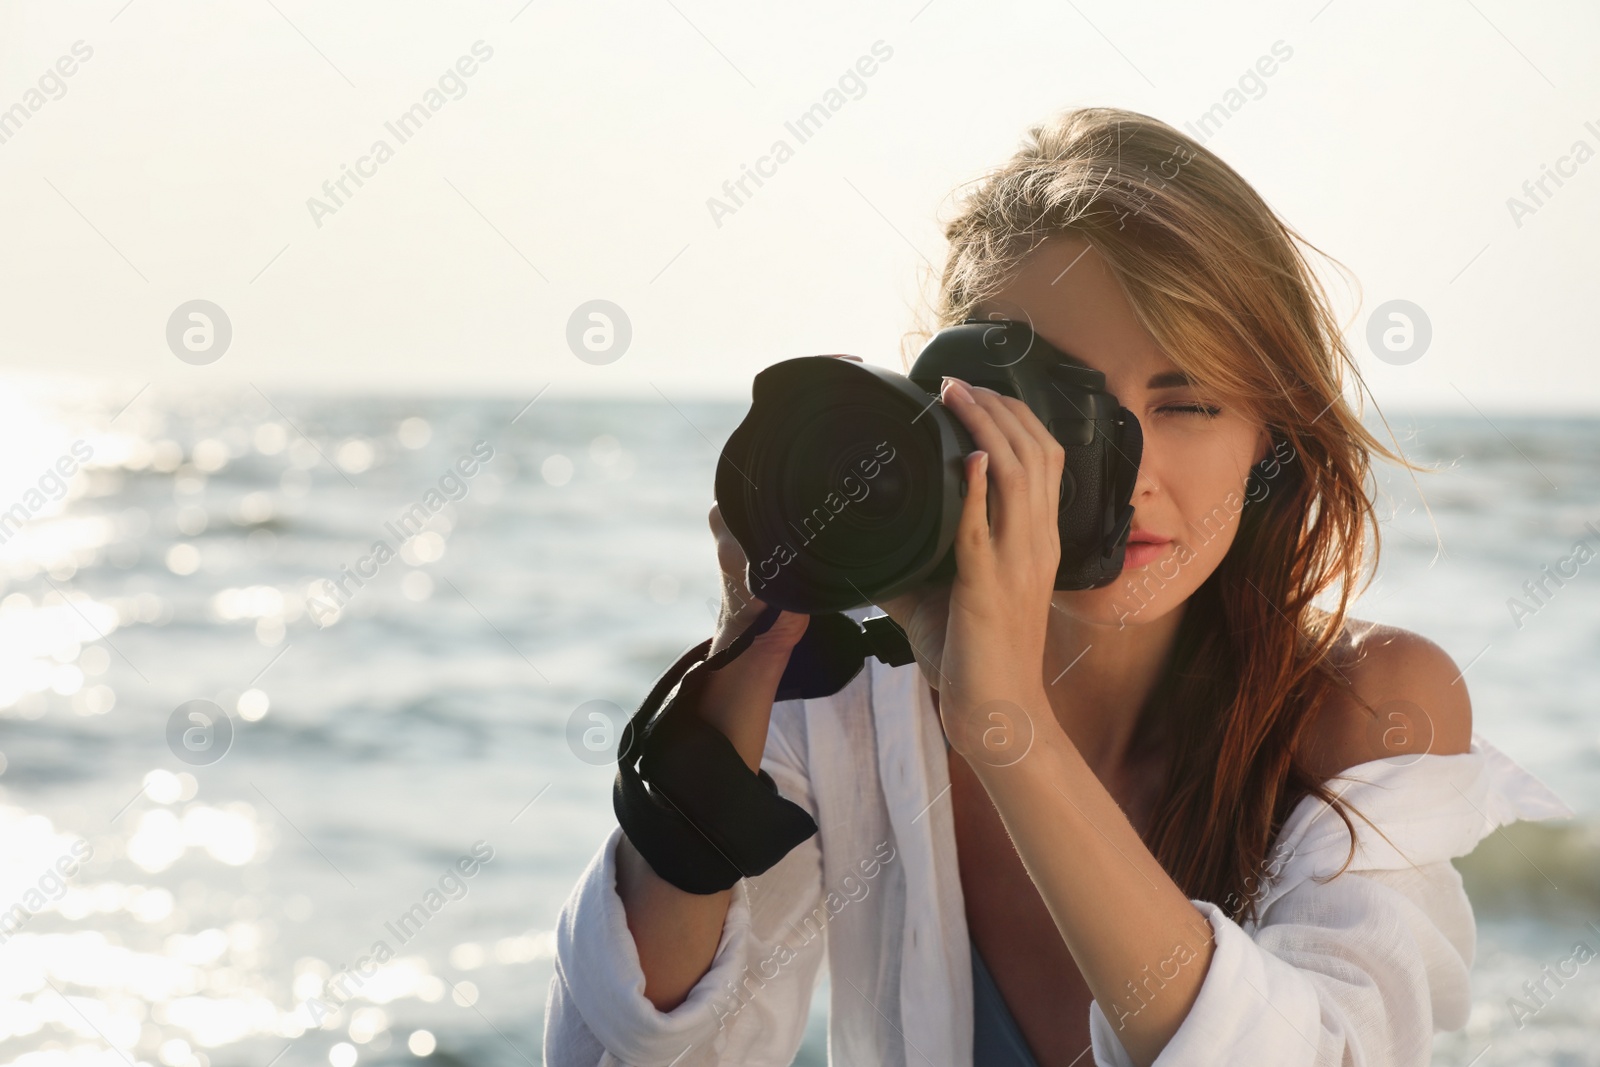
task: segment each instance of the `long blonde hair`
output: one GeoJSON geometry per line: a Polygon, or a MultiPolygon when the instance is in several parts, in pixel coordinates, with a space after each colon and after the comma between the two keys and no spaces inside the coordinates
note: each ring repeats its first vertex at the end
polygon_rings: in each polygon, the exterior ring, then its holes
{"type": "Polygon", "coordinates": [[[1305,766],[1298,743],[1331,687],[1348,688],[1334,657],[1351,601],[1372,582],[1380,549],[1379,525],[1369,480],[1373,455],[1423,470],[1373,437],[1359,417],[1367,391],[1327,297],[1299,246],[1324,254],[1283,222],[1239,174],[1198,142],[1159,120],[1129,110],[1096,107],[1071,110],[1031,129],[1011,160],[959,191],[959,210],[944,228],[950,248],[937,289],[936,328],[957,324],[1002,288],[1040,241],[1063,231],[1081,236],[1110,264],[1141,322],[1176,366],[1228,396],[1269,428],[1275,449],[1293,448],[1293,455],[1241,512],[1235,543],[1185,607],[1173,653],[1140,718],[1139,741],[1171,752],[1170,772],[1148,831],[1151,850],[1188,896],[1215,901],[1238,920],[1255,920],[1256,887],[1269,872],[1267,852],[1290,809],[1309,794],[1331,805],[1356,839],[1346,804],[1305,766]],[[1326,611],[1312,604],[1320,594],[1337,589],[1337,605],[1326,611]],[[1347,378],[1356,384],[1356,407],[1344,398],[1347,378]],[[1369,529],[1372,571],[1364,569],[1369,529]]]}

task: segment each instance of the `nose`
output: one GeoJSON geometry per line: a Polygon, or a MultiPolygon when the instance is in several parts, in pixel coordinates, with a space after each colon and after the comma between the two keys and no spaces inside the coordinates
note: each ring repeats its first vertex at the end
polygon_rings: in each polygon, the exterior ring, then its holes
{"type": "Polygon", "coordinates": [[[1151,439],[1145,436],[1142,445],[1139,466],[1130,499],[1136,501],[1154,495],[1157,485],[1154,473],[1155,467],[1151,439]]]}

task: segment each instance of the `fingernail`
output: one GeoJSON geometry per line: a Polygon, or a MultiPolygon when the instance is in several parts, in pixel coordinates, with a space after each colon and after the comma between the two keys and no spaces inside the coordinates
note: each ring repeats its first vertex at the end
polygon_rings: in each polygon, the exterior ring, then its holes
{"type": "Polygon", "coordinates": [[[968,402],[973,402],[973,397],[967,386],[958,379],[950,377],[942,377],[941,400],[951,393],[968,402]]]}

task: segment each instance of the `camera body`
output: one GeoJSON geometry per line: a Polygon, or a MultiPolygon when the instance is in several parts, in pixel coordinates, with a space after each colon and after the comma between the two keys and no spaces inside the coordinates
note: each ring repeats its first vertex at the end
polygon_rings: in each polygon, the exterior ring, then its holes
{"type": "Polygon", "coordinates": [[[968,319],[935,335],[917,357],[908,378],[921,388],[938,396],[943,376],[949,376],[1022,400],[1066,451],[1058,510],[1061,553],[1056,589],[1092,588],[1109,583],[1120,573],[1133,510],[1129,501],[1142,454],[1142,434],[1137,420],[1106,388],[1104,374],[1066,356],[1020,321],[968,319]]]}
{"type": "Polygon", "coordinates": [[[963,460],[975,447],[963,424],[937,400],[943,376],[950,376],[1024,401],[1066,451],[1058,514],[1061,554],[1055,589],[1082,589],[1105,585],[1119,575],[1132,515],[1130,499],[1143,449],[1138,420],[1105,389],[1104,375],[1055,349],[1021,321],[970,319],[939,331],[917,356],[909,375],[825,356],[800,357],[766,367],[754,379],[752,408],[725,445],[717,467],[716,496],[723,518],[747,555],[747,587],[759,599],[787,610],[814,613],[843,611],[888,599],[924,582],[944,580],[955,574],[954,537],[966,491],[963,460]]]}

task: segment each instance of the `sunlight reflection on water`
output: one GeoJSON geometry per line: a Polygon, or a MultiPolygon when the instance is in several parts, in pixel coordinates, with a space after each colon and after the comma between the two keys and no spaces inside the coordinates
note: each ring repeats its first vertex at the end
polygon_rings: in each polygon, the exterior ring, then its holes
{"type": "MultiPolygon", "coordinates": [[[[739,404],[544,403],[513,424],[520,400],[144,395],[118,415],[128,396],[31,395],[18,388],[0,398],[0,1063],[38,1067],[129,1064],[202,1067],[403,1062],[535,1064],[558,906],[611,827],[611,769],[576,758],[564,739],[569,715],[593,698],[632,707],[666,664],[709,632],[718,584],[707,521],[715,447],[743,414],[739,404]],[[232,748],[212,763],[178,758],[165,733],[174,708],[197,698],[212,702],[232,721],[232,748]],[[449,475],[480,442],[494,453],[467,478],[449,475]]],[[[1381,582],[1355,614],[1408,626],[1439,640],[1463,663],[1489,644],[1471,673],[1477,727],[1587,813],[1600,805],[1600,718],[1588,696],[1600,682],[1600,616],[1587,574],[1513,633],[1503,603],[1600,510],[1595,424],[1517,423],[1520,454],[1482,422],[1448,420],[1413,448],[1461,467],[1423,483],[1451,553],[1443,563],[1403,478],[1385,482],[1398,499],[1381,582]],[[1565,489],[1552,500],[1525,468],[1530,456],[1565,489]]],[[[1484,901],[1473,1028],[1440,1048],[1475,1055],[1482,1034],[1499,1035],[1482,1064],[1557,1061],[1506,1033],[1504,997],[1543,963],[1570,923],[1527,915],[1542,884],[1525,855],[1567,885],[1591,878],[1600,849],[1586,821],[1571,834],[1509,848],[1487,842],[1468,886],[1484,901]]],[[[1575,1033],[1600,1021],[1600,1003],[1572,997],[1575,1033]]],[[[1568,1023],[1553,1010],[1535,1034],[1564,1048],[1568,1023]]],[[[820,1030],[813,1025],[802,1062],[821,1063],[820,1030]]]]}

